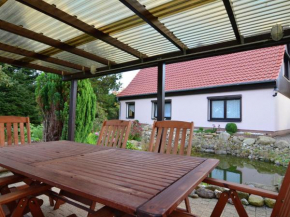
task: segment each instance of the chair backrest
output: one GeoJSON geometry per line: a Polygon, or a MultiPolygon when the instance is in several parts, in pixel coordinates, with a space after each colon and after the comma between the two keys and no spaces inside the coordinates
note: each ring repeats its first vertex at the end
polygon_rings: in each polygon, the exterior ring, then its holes
{"type": "Polygon", "coordinates": [[[194,126],[194,122],[172,121],[154,121],[153,126],[149,147],[149,151],[159,152],[169,154],[177,154],[184,155],[185,150],[186,146],[186,139],[187,141],[187,148],[186,155],[191,155],[192,139],[194,126]]]}
{"type": "Polygon", "coordinates": [[[110,147],[126,148],[126,146],[130,131],[131,127],[131,121],[115,120],[110,120],[108,121],[104,121],[102,128],[99,134],[99,138],[97,144],[98,145],[102,145],[110,147]]]}
{"type": "Polygon", "coordinates": [[[283,182],[280,189],[279,194],[277,198],[276,203],[274,207],[272,212],[271,217],[290,217],[290,164],[289,162],[288,168],[285,175],[283,182]]]}
{"type": "Polygon", "coordinates": [[[13,145],[11,144],[18,145],[19,143],[19,135],[18,128],[20,128],[20,143],[23,144],[25,143],[24,124],[26,124],[27,134],[27,143],[31,143],[30,122],[30,121],[29,117],[6,116],[0,116],[0,146],[2,147],[6,145],[5,141],[7,141],[7,145],[13,145]]]}

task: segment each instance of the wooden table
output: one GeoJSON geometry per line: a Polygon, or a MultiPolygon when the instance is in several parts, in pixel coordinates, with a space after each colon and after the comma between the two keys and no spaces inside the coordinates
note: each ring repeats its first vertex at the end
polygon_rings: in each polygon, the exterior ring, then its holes
{"type": "Polygon", "coordinates": [[[130,214],[137,214],[137,216],[165,216],[174,210],[178,205],[218,164],[219,160],[184,156],[170,155],[105,147],[99,146],[89,145],[66,141],[39,143],[31,145],[23,145],[11,147],[0,148],[0,166],[4,167],[15,173],[22,175],[61,189],[95,201],[130,214]]]}

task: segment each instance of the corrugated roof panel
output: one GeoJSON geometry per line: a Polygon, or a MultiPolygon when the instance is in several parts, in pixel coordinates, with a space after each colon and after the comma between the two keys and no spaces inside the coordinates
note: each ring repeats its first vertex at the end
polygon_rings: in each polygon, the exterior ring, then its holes
{"type": "Polygon", "coordinates": [[[0,56],[16,60],[23,58],[23,56],[7,52],[0,50],[0,56]]]}
{"type": "Polygon", "coordinates": [[[235,40],[235,36],[229,19],[224,6],[222,0],[218,0],[213,2],[187,10],[181,13],[175,14],[171,16],[160,19],[162,23],[164,23],[167,28],[174,33],[176,37],[186,44],[189,48],[193,48],[199,46],[203,46],[211,44],[218,43],[229,40],[235,40]]]}
{"type": "Polygon", "coordinates": [[[148,24],[144,24],[133,28],[112,35],[116,37],[125,43],[136,49],[142,53],[149,55],[147,56],[152,56],[162,54],[169,52],[176,51],[179,49],[176,47],[148,24]]]}
{"type": "Polygon", "coordinates": [[[77,48],[83,49],[88,52],[101,56],[111,61],[118,63],[128,62],[129,61],[136,60],[137,58],[127,53],[108,44],[104,42],[99,40],[96,40],[80,46],[77,48]]]}
{"type": "Polygon", "coordinates": [[[22,25],[23,27],[38,33],[42,33],[46,36],[50,37],[57,40],[65,41],[81,34],[82,32],[63,23],[44,14],[37,11],[14,0],[8,0],[0,9],[0,19],[7,21],[16,25],[22,25]]]}
{"type": "Polygon", "coordinates": [[[241,34],[245,37],[249,36],[263,33],[270,32],[272,27],[276,24],[280,24],[285,27],[290,27],[290,0],[261,0],[257,1],[247,0],[233,0],[233,6],[237,21],[241,34]]]}
{"type": "Polygon", "coordinates": [[[153,0],[138,0],[141,4],[146,6],[146,9],[150,9],[161,5],[172,1],[173,0],[157,0],[159,1],[153,0]]]}
{"type": "Polygon", "coordinates": [[[47,48],[50,47],[46,45],[29,39],[13,34],[2,30],[0,30],[0,42],[6,44],[13,46],[19,47],[20,48],[37,52],[47,48]]]}
{"type": "Polygon", "coordinates": [[[31,63],[47,67],[54,69],[55,69],[68,72],[73,73],[79,72],[79,70],[73,69],[66,67],[62,66],[47,62],[39,60],[36,60],[32,62],[31,63]]]}
{"type": "Polygon", "coordinates": [[[50,4],[54,4],[60,9],[71,15],[77,16],[81,20],[91,25],[93,25],[97,28],[101,27],[130,16],[134,15],[134,13],[120,2],[121,1],[115,0],[89,0],[91,1],[85,0],[63,0],[61,1],[57,0],[44,0],[50,4]]]}
{"type": "Polygon", "coordinates": [[[52,56],[54,57],[71,62],[77,64],[84,66],[91,67],[93,65],[97,67],[98,68],[106,66],[102,64],[85,58],[78,56],[74,54],[69,53],[69,52],[64,51],[54,55],[52,56]]]}

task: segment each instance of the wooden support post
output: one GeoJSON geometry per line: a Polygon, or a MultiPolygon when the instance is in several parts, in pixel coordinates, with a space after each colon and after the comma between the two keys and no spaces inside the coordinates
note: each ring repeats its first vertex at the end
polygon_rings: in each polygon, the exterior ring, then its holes
{"type": "Polygon", "coordinates": [[[158,74],[157,91],[157,121],[162,121],[164,120],[164,116],[165,98],[165,63],[158,63],[158,74]]]}
{"type": "MultiPolygon", "coordinates": [[[[165,98],[165,63],[158,63],[158,70],[157,93],[157,121],[162,121],[164,120],[164,116],[165,98]]],[[[160,145],[162,142],[162,136],[161,134],[160,144],[155,144],[160,146],[159,147],[158,153],[160,153],[161,145],[160,145]]]]}
{"type": "Polygon", "coordinates": [[[68,127],[68,140],[70,141],[74,141],[75,131],[75,126],[76,110],[77,92],[77,80],[73,80],[71,81],[70,98],[69,116],[68,127]]]}

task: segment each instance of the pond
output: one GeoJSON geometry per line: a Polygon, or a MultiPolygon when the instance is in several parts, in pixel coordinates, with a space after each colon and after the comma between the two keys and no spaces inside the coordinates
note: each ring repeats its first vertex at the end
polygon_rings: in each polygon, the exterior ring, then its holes
{"type": "Polygon", "coordinates": [[[270,163],[259,161],[252,160],[245,158],[240,158],[228,155],[219,155],[203,153],[196,153],[192,155],[194,156],[219,159],[220,161],[219,165],[214,169],[210,175],[210,177],[214,178],[242,184],[249,183],[257,183],[269,186],[273,186],[281,181],[282,178],[285,174],[287,168],[270,163]]]}

